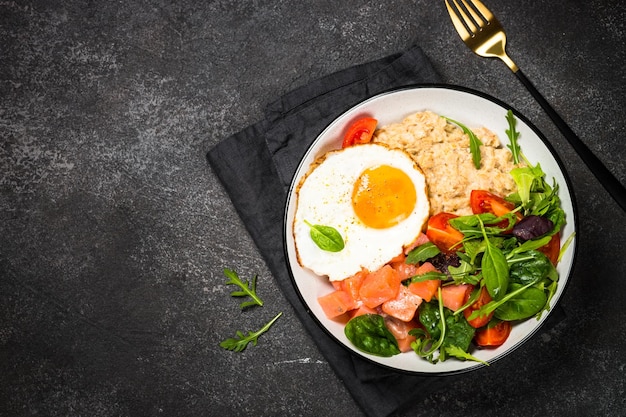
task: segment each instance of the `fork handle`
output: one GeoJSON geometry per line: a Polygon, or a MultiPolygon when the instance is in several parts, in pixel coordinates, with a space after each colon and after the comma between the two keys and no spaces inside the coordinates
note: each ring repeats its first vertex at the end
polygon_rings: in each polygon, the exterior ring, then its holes
{"type": "Polygon", "coordinates": [[[618,180],[607,168],[591,151],[572,130],[541,94],[526,76],[518,68],[514,73],[552,120],[590,170],[607,191],[623,210],[626,211],[626,189],[618,180]]]}

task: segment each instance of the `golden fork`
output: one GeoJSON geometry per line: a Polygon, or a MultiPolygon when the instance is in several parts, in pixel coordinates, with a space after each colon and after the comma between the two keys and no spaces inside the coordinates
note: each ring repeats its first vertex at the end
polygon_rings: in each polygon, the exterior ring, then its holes
{"type": "Polygon", "coordinates": [[[606,167],[577,136],[522,72],[505,51],[506,41],[506,35],[501,25],[492,13],[478,0],[445,0],[446,6],[452,21],[458,33],[467,46],[477,54],[484,57],[495,57],[500,59],[506,64],[538,102],[586,164],[590,170],[624,211],[626,211],[626,189],[606,167]]]}

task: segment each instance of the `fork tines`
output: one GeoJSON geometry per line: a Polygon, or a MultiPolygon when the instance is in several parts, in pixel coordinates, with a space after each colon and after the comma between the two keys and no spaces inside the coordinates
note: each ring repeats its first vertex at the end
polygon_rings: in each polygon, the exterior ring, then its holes
{"type": "Polygon", "coordinates": [[[463,38],[470,38],[484,27],[489,26],[489,21],[495,19],[492,13],[478,0],[445,0],[447,8],[456,29],[463,38]]]}

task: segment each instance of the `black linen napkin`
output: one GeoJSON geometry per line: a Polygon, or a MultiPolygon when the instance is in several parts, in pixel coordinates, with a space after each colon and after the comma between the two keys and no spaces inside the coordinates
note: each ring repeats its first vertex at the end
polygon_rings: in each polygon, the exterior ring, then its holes
{"type": "Polygon", "coordinates": [[[420,48],[415,45],[406,51],[329,75],[285,95],[267,107],[265,119],[224,140],[207,153],[209,163],[224,186],[241,218],[281,289],[321,352],[357,402],[368,416],[387,416],[421,396],[426,395],[443,384],[443,377],[418,376],[396,372],[373,364],[354,355],[339,345],[310,317],[293,286],[287,267],[283,245],[283,219],[287,193],[297,166],[310,144],[332,120],[358,102],[388,89],[413,84],[438,83],[439,78],[420,48]]]}

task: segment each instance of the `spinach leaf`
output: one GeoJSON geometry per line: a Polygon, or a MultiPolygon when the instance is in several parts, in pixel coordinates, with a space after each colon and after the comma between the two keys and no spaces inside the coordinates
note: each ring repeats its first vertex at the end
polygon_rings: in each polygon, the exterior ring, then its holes
{"type": "Polygon", "coordinates": [[[371,354],[384,357],[389,357],[400,353],[397,341],[393,335],[387,328],[382,316],[375,314],[365,314],[351,319],[345,326],[344,331],[346,336],[358,349],[371,354]]]}
{"type": "Polygon", "coordinates": [[[424,326],[424,330],[418,329],[408,332],[418,338],[412,345],[415,352],[420,356],[424,357],[434,363],[438,361],[445,361],[447,358],[447,348],[457,348],[467,352],[475,333],[475,328],[471,327],[463,315],[455,316],[450,309],[444,308],[441,301],[424,303],[420,307],[418,316],[420,323],[424,326]],[[438,350],[440,355],[434,359],[433,354],[438,350]]]}
{"type": "MultiPolygon", "coordinates": [[[[548,301],[548,297],[543,289],[535,287],[529,287],[509,299],[495,310],[494,315],[497,319],[509,321],[526,319],[533,316],[541,311],[548,301]]],[[[514,291],[522,287],[520,284],[511,284],[511,289],[514,291]]]]}
{"type": "Polygon", "coordinates": [[[462,314],[458,315],[454,315],[451,311],[446,309],[444,313],[446,316],[446,334],[440,349],[440,360],[446,360],[445,356],[446,348],[454,346],[459,348],[466,352],[469,350],[470,345],[475,333],[475,329],[470,325],[462,314]]]}
{"type": "Polygon", "coordinates": [[[416,340],[410,344],[412,348],[418,356],[422,357],[428,360],[432,363],[436,363],[439,359],[434,357],[434,353],[439,349],[443,342],[446,335],[446,325],[444,313],[444,309],[441,294],[441,288],[439,288],[437,306],[433,303],[422,303],[419,312],[419,320],[424,326],[424,330],[420,329],[414,329],[408,332],[411,335],[416,336],[416,340]]]}
{"type": "Polygon", "coordinates": [[[558,273],[553,265],[546,255],[536,250],[531,250],[514,256],[508,261],[511,262],[510,269],[510,282],[523,285],[530,284],[534,284],[545,278],[549,278],[552,280],[558,280],[558,273]]]}
{"type": "Polygon", "coordinates": [[[312,239],[320,249],[331,252],[338,252],[344,249],[344,241],[340,233],[334,228],[330,226],[320,225],[312,225],[306,220],[303,222],[310,227],[310,235],[312,239]]]}
{"type": "Polygon", "coordinates": [[[473,320],[476,318],[488,315],[492,313],[499,307],[506,302],[531,286],[533,284],[527,284],[523,286],[510,291],[499,301],[493,300],[489,302],[477,310],[474,310],[466,320],[473,320]]]}
{"type": "Polygon", "coordinates": [[[509,267],[506,259],[502,251],[497,247],[487,240],[486,239],[487,244],[481,263],[482,273],[486,287],[489,293],[494,300],[500,300],[506,294],[509,281],[509,267]]]}
{"type": "Polygon", "coordinates": [[[421,263],[436,256],[441,252],[436,245],[431,242],[427,242],[423,244],[418,246],[410,251],[407,256],[405,260],[405,264],[414,264],[421,263]]]}
{"type": "Polygon", "coordinates": [[[442,329],[439,325],[441,321],[441,317],[439,309],[435,302],[423,302],[419,308],[419,320],[422,325],[429,335],[434,339],[439,338],[442,329]]]}

